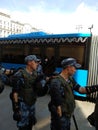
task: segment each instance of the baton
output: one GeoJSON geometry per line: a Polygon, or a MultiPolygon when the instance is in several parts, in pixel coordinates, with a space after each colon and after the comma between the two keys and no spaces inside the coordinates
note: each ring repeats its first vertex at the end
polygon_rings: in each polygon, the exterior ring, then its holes
{"type": "Polygon", "coordinates": [[[72,115],[75,126],[76,130],[79,130],[78,127],[74,114],[73,117],[72,115]]]}

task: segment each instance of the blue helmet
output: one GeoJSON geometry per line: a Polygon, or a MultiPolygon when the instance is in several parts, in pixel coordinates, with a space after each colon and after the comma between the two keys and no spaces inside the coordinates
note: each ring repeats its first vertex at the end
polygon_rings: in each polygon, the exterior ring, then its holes
{"type": "Polygon", "coordinates": [[[62,60],[61,65],[64,69],[65,68],[68,66],[74,66],[76,68],[80,68],[82,66],[78,63],[77,63],[76,59],[72,58],[69,58],[62,60]]]}

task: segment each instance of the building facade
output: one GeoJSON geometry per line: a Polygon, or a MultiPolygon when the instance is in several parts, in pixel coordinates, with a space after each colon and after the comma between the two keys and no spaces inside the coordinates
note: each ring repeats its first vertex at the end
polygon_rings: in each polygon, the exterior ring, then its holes
{"type": "Polygon", "coordinates": [[[31,26],[30,24],[26,23],[27,24],[21,23],[17,21],[12,20],[10,15],[0,12],[0,37],[7,37],[8,35],[15,34],[28,33],[32,32],[39,31],[39,29],[37,29],[31,26]]]}
{"type": "Polygon", "coordinates": [[[24,24],[22,24],[22,23],[11,20],[10,25],[11,23],[10,30],[10,34],[18,34],[23,33],[23,30],[24,24]]]}
{"type": "Polygon", "coordinates": [[[26,23],[23,25],[23,33],[24,33],[37,32],[40,30],[36,28],[31,26],[30,24],[26,23]]]}
{"type": "Polygon", "coordinates": [[[10,20],[10,18],[11,20],[10,15],[5,14],[1,12],[0,13],[0,37],[5,37],[9,35],[10,33],[10,24],[11,24],[10,20]]]}

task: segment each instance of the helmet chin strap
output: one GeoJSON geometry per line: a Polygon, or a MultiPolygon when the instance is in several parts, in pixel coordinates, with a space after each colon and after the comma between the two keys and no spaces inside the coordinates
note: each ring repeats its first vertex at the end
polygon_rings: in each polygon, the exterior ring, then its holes
{"type": "Polygon", "coordinates": [[[63,70],[60,75],[61,76],[66,80],[70,77],[69,76],[67,72],[68,71],[63,70]]]}
{"type": "Polygon", "coordinates": [[[33,69],[32,69],[28,66],[27,65],[26,70],[29,74],[32,74],[33,73],[33,69]]]}

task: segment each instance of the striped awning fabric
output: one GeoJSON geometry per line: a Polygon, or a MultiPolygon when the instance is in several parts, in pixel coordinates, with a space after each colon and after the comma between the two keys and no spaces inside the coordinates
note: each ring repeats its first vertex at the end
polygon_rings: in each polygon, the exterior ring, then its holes
{"type": "Polygon", "coordinates": [[[6,40],[0,40],[0,44],[44,44],[42,43],[50,44],[54,44],[57,43],[55,44],[68,43],[78,43],[76,44],[81,43],[85,43],[88,39],[88,37],[79,37],[67,38],[61,37],[63,38],[39,38],[25,39],[20,39],[6,40]]]}

